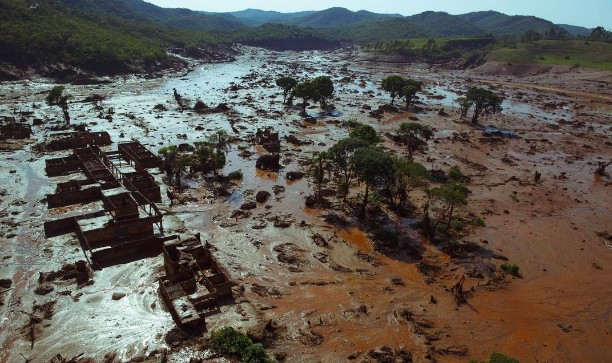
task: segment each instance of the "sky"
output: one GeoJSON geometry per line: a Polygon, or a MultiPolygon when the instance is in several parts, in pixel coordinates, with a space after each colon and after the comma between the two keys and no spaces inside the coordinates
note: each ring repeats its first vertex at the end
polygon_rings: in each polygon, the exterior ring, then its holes
{"type": "Polygon", "coordinates": [[[597,26],[602,26],[608,30],[612,29],[612,0],[314,0],[302,1],[280,0],[229,0],[221,1],[199,0],[144,0],[159,6],[175,8],[179,7],[214,12],[225,12],[243,10],[249,8],[287,12],[292,12],[308,10],[321,10],[333,7],[343,7],[354,11],[359,10],[366,10],[379,13],[398,13],[404,15],[411,15],[430,10],[435,11],[444,11],[450,14],[461,14],[474,11],[493,10],[510,15],[532,15],[546,19],[558,24],[568,24],[593,28],[597,26]]]}

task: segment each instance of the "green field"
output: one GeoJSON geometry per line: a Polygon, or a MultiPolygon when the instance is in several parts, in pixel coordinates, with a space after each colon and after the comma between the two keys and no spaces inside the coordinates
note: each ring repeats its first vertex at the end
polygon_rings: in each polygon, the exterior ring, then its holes
{"type": "Polygon", "coordinates": [[[487,58],[489,61],[513,63],[524,63],[558,65],[567,65],[571,66],[576,65],[587,68],[594,68],[612,71],[612,44],[603,42],[578,40],[561,41],[551,40],[543,40],[541,41],[517,43],[516,47],[506,47],[497,49],[488,54],[487,58]]]}

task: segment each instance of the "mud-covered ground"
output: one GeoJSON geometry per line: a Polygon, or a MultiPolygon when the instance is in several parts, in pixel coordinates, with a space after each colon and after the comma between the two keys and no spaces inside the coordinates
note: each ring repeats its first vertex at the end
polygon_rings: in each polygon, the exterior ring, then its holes
{"type": "MultiPolygon", "coordinates": [[[[187,73],[149,80],[129,76],[101,86],[67,86],[73,123],[85,123],[93,131],[108,131],[115,142],[136,139],[155,151],[166,145],[202,140],[220,127],[236,138],[230,148],[225,173],[241,169],[245,178],[230,189],[230,197],[217,197],[210,182],[184,175],[188,188],[181,196],[181,203],[163,207],[166,233],[201,232],[236,283],[234,304],[224,305],[220,313],[206,318],[208,331],[227,325],[243,329],[264,342],[272,356],[289,361],[364,361],[382,356],[406,357],[409,351],[414,361],[465,362],[471,357],[483,359],[498,350],[525,362],[612,361],[609,345],[612,322],[612,240],[612,198],[610,177],[593,175],[597,162],[612,159],[611,73],[569,68],[509,70],[507,66],[491,64],[469,71],[452,71],[421,65],[356,62],[352,51],[281,53],[244,47],[236,62],[195,66],[187,73]],[[340,122],[353,118],[373,126],[382,133],[395,131],[400,123],[413,118],[436,129],[426,153],[415,158],[429,168],[446,170],[457,164],[470,178],[469,204],[457,213],[464,227],[453,253],[424,239],[417,227],[423,193],[412,192],[413,212],[384,221],[401,235],[397,246],[380,246],[366,233],[383,222],[373,215],[370,223],[359,223],[351,209],[337,205],[335,212],[349,222],[345,226],[325,222],[329,211],[305,209],[304,198],[312,191],[307,178],[291,182],[284,178],[289,171],[304,171],[313,151],[324,150],[348,135],[349,129],[340,122]],[[329,75],[335,80],[337,113],[307,124],[296,109],[286,109],[274,81],[281,73],[301,78],[329,75]],[[481,130],[460,119],[454,101],[469,86],[492,86],[506,97],[503,113],[482,120],[480,124],[514,132],[517,138],[486,138],[481,130]],[[419,105],[424,111],[385,114],[380,121],[369,116],[364,104],[376,109],[390,100],[379,88],[380,80],[393,73],[425,81],[419,105]],[[283,141],[280,173],[256,171],[254,162],[263,150],[249,139],[262,126],[273,126],[283,137],[291,134],[308,143],[299,146],[283,141]],[[199,98],[211,107],[227,102],[229,112],[204,115],[179,110],[172,95],[174,88],[192,104],[199,98]],[[235,211],[262,189],[271,193],[270,199],[237,219],[235,211]],[[466,275],[465,288],[470,291],[469,304],[458,306],[449,288],[466,275]],[[507,260],[520,266],[521,279],[502,274],[498,267],[507,260]],[[95,93],[105,96],[101,113],[82,99],[95,93]],[[541,182],[534,183],[534,171],[542,172],[541,182]],[[157,104],[165,105],[166,111],[153,110],[157,104]],[[486,226],[476,225],[480,217],[486,226]],[[108,121],[109,108],[115,109],[108,121]]],[[[92,285],[77,287],[73,281],[51,283],[52,291],[39,288],[38,275],[85,258],[75,236],[45,239],[42,223],[62,213],[96,210],[96,204],[49,211],[44,200],[58,182],[82,176],[46,178],[43,160],[63,153],[37,154],[32,147],[49,133],[48,127],[61,123],[61,111],[44,105],[45,93],[53,84],[37,78],[30,82],[3,83],[0,88],[0,116],[30,110],[46,124],[35,127],[32,142],[12,144],[17,150],[0,152],[0,239],[0,279],[11,279],[11,286],[1,290],[0,362],[21,362],[22,356],[43,363],[59,352],[65,357],[83,354],[99,362],[113,354],[118,361],[159,356],[161,351],[170,348],[169,361],[182,363],[192,357],[217,359],[203,337],[190,337],[177,329],[158,294],[156,278],[164,272],[161,256],[95,271],[92,285]],[[33,310],[38,320],[32,333],[29,324],[33,310]],[[127,294],[115,301],[114,293],[127,294]]],[[[404,152],[385,138],[384,145],[396,154],[404,152]]],[[[159,172],[155,177],[162,183],[167,180],[159,172]]],[[[307,111],[317,117],[318,106],[307,111]]]]}

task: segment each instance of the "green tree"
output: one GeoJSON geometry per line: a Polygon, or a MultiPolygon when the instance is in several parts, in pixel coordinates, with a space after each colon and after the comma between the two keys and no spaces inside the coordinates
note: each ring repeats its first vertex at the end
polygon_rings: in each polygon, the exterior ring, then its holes
{"type": "Polygon", "coordinates": [[[283,104],[285,104],[287,99],[287,97],[297,84],[298,82],[294,78],[286,76],[282,76],[276,80],[276,85],[282,89],[283,91],[283,104]]]}
{"type": "Polygon", "coordinates": [[[178,146],[174,145],[173,145],[159,149],[158,153],[162,158],[162,166],[169,178],[174,175],[178,189],[181,189],[181,176],[187,167],[194,164],[194,160],[191,154],[179,150],[178,146]]]}
{"type": "Polygon", "coordinates": [[[463,119],[466,117],[469,110],[472,106],[473,102],[467,99],[467,97],[458,97],[456,100],[460,108],[461,115],[460,118],[463,119]]]}
{"type": "Polygon", "coordinates": [[[63,86],[54,86],[48,93],[46,97],[46,101],[47,105],[52,106],[59,106],[63,113],[64,120],[68,126],[70,124],[70,118],[68,106],[68,100],[72,98],[72,96],[64,93],[65,87],[63,86]]]}
{"type": "Polygon", "coordinates": [[[440,187],[431,188],[426,191],[427,199],[423,205],[424,219],[424,228],[428,236],[431,238],[435,235],[435,232],[440,224],[445,221],[447,222],[447,229],[451,228],[452,217],[455,209],[458,206],[467,204],[467,199],[468,191],[464,184],[457,182],[449,182],[440,187]]]}
{"type": "Polygon", "coordinates": [[[522,35],[521,40],[526,41],[538,41],[542,39],[543,37],[541,33],[534,29],[530,29],[522,35]]]}
{"type": "Polygon", "coordinates": [[[292,96],[300,98],[303,100],[302,105],[302,112],[305,113],[306,108],[308,101],[316,98],[317,96],[315,89],[312,83],[308,81],[302,82],[297,84],[294,88],[292,92],[292,96]]]}
{"type": "Polygon", "coordinates": [[[415,152],[425,149],[429,140],[433,137],[433,130],[428,126],[412,122],[403,122],[400,126],[396,134],[401,143],[406,146],[410,159],[412,159],[415,152]]]}
{"type": "Polygon", "coordinates": [[[412,80],[408,79],[410,80],[406,80],[406,85],[402,89],[399,95],[403,98],[406,103],[406,107],[407,109],[414,98],[415,98],[417,93],[421,91],[422,87],[422,83],[418,81],[412,80]]]}
{"type": "Polygon", "coordinates": [[[388,191],[391,206],[403,206],[408,200],[408,195],[410,191],[419,188],[426,187],[429,174],[428,170],[421,164],[408,159],[396,157],[392,157],[393,161],[393,179],[388,191]]]}
{"type": "Polygon", "coordinates": [[[325,152],[315,152],[310,162],[310,167],[309,171],[315,185],[315,198],[318,203],[322,200],[322,190],[323,184],[325,177],[325,172],[329,169],[329,165],[330,153],[323,151],[325,152]]]}
{"type": "Polygon", "coordinates": [[[354,177],[355,173],[354,167],[352,161],[353,154],[359,149],[368,147],[369,143],[363,140],[354,138],[347,138],[339,141],[328,150],[328,154],[331,166],[338,181],[338,188],[343,199],[345,202],[348,195],[349,188],[354,177]]]}
{"type": "Polygon", "coordinates": [[[364,141],[371,145],[374,145],[382,141],[378,133],[372,126],[368,125],[360,124],[352,130],[349,134],[349,138],[359,139],[364,141]]]}
{"type": "Polygon", "coordinates": [[[502,97],[497,95],[492,91],[481,88],[471,87],[465,95],[466,98],[465,102],[467,102],[473,110],[472,123],[477,123],[479,116],[482,114],[496,113],[501,112],[502,108],[501,105],[503,101],[502,97]]]}
{"type": "Polygon", "coordinates": [[[595,28],[594,28],[591,33],[589,37],[589,39],[595,40],[606,41],[609,37],[610,39],[610,32],[606,31],[604,27],[603,26],[599,26],[595,28]]]}
{"type": "Polygon", "coordinates": [[[363,219],[366,215],[369,195],[371,188],[381,185],[388,185],[393,177],[393,160],[388,154],[377,148],[369,147],[365,148],[357,149],[351,158],[352,163],[356,174],[365,185],[364,195],[360,212],[360,215],[363,219]]]}
{"type": "Polygon", "coordinates": [[[328,101],[333,95],[334,91],[334,87],[333,82],[330,77],[326,76],[319,76],[311,81],[314,91],[314,100],[319,102],[322,109],[328,109],[328,101]]]}
{"type": "Polygon", "coordinates": [[[382,80],[382,89],[389,93],[392,98],[392,106],[396,97],[400,95],[405,85],[405,79],[402,77],[397,75],[393,75],[387,77],[382,80]]]}

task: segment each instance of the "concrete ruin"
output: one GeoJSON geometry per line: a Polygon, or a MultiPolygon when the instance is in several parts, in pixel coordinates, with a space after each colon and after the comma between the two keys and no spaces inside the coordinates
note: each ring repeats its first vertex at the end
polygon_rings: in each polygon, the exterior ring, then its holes
{"type": "Polygon", "coordinates": [[[51,134],[45,142],[45,146],[46,150],[53,151],[69,150],[71,149],[84,148],[90,146],[104,146],[111,145],[112,141],[110,135],[106,132],[96,132],[78,131],[76,132],[64,132],[51,134]]]}
{"type": "Polygon", "coordinates": [[[46,171],[49,176],[56,176],[82,172],[87,178],[57,184],[56,193],[47,196],[48,209],[59,208],[78,204],[93,203],[97,212],[69,216],[44,223],[46,237],[51,237],[71,233],[76,233],[85,252],[89,252],[94,263],[103,264],[137,254],[149,255],[161,252],[161,248],[164,241],[162,215],[155,203],[161,202],[160,187],[145,168],[159,166],[159,160],[154,154],[143,152],[144,146],[130,142],[126,147],[119,146],[119,152],[105,152],[94,146],[74,150],[71,156],[46,160],[46,171]],[[122,152],[121,150],[138,150],[138,152],[122,152]]]}
{"type": "Polygon", "coordinates": [[[0,124],[0,140],[7,139],[30,139],[32,132],[31,127],[28,123],[15,121],[15,119],[11,117],[5,117],[0,124]]]}
{"type": "Polygon", "coordinates": [[[220,299],[231,297],[232,293],[232,284],[227,274],[212,254],[208,246],[202,245],[199,235],[194,236],[186,239],[171,240],[164,243],[163,252],[166,275],[159,279],[160,293],[177,324],[185,328],[195,328],[202,327],[205,323],[205,317],[219,311],[220,299]]]}

